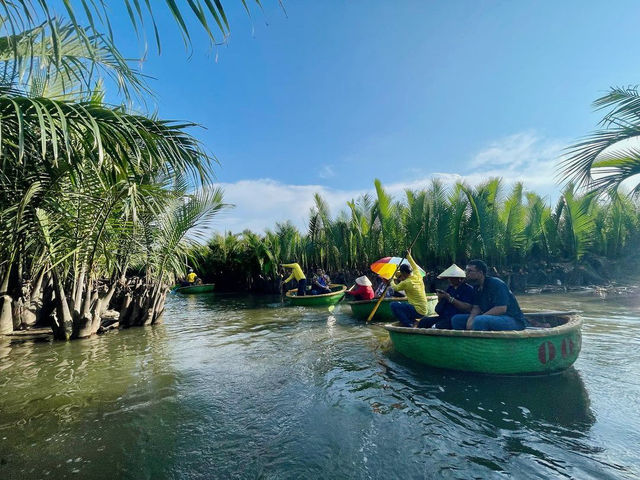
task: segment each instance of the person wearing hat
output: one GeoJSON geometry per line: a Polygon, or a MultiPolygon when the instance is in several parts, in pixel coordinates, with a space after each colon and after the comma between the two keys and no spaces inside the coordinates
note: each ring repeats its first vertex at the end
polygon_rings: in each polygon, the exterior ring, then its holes
{"type": "Polygon", "coordinates": [[[402,263],[398,269],[397,280],[391,280],[391,286],[396,291],[404,291],[409,302],[392,302],[390,305],[391,310],[394,315],[404,327],[413,327],[417,326],[416,320],[426,315],[428,311],[428,305],[423,280],[419,272],[419,268],[412,256],[409,250],[406,257],[410,265],[402,263]]]}
{"type": "Polygon", "coordinates": [[[195,284],[197,279],[198,278],[193,269],[194,268],[188,268],[188,273],[183,281],[179,282],[181,286],[191,286],[195,284]]]}
{"type": "Polygon", "coordinates": [[[354,297],[354,300],[370,300],[374,298],[374,293],[371,282],[366,275],[356,278],[355,282],[358,288],[347,290],[345,293],[354,297]]]}
{"type": "Polygon", "coordinates": [[[437,316],[424,317],[419,323],[418,328],[430,328],[434,326],[439,329],[452,329],[451,319],[454,315],[468,313],[471,311],[474,292],[472,287],[465,282],[466,275],[464,271],[455,264],[453,264],[440,274],[437,279],[448,279],[449,285],[446,291],[436,289],[436,293],[438,297],[438,302],[435,309],[437,316]]]}

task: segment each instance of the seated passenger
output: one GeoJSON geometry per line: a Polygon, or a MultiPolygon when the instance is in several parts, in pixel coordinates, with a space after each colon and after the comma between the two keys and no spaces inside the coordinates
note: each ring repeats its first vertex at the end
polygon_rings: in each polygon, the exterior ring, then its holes
{"type": "Polygon", "coordinates": [[[442,329],[452,329],[451,320],[453,315],[471,312],[472,307],[473,293],[473,288],[469,285],[465,283],[465,272],[455,264],[454,263],[436,278],[448,280],[449,286],[446,291],[437,289],[438,302],[435,309],[437,316],[431,316],[422,318],[419,323],[419,328],[430,328],[435,325],[435,328],[442,329]]]}
{"type": "Polygon", "coordinates": [[[189,267],[188,272],[188,273],[185,280],[181,282],[181,286],[191,286],[197,283],[195,282],[198,278],[193,269],[189,267]]]}
{"type": "Polygon", "coordinates": [[[312,279],[311,292],[312,295],[315,295],[331,293],[330,284],[330,280],[329,276],[325,274],[321,268],[318,268],[315,274],[312,279]]]}
{"type": "Polygon", "coordinates": [[[353,287],[345,292],[347,294],[353,296],[353,299],[357,301],[360,300],[370,300],[374,298],[374,294],[371,281],[369,280],[367,276],[363,276],[356,278],[355,282],[358,288],[353,289],[353,287]]]}

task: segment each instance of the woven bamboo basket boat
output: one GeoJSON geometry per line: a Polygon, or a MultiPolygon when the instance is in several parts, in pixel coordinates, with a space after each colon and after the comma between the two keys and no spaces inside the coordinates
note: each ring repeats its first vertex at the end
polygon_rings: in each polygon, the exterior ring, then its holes
{"type": "Polygon", "coordinates": [[[198,294],[209,293],[214,291],[215,284],[203,284],[201,285],[195,285],[189,286],[179,287],[175,289],[176,292],[182,294],[198,294]]]}
{"type": "Polygon", "coordinates": [[[581,347],[581,334],[582,318],[575,312],[541,312],[524,314],[534,324],[549,324],[549,328],[530,328],[520,331],[472,331],[407,328],[395,325],[385,325],[395,349],[399,353],[418,362],[434,367],[490,374],[517,375],[536,374],[551,374],[568,368],[577,360],[581,347]]]}
{"type": "Polygon", "coordinates": [[[292,289],[286,292],[286,298],[290,301],[292,305],[301,306],[328,306],[337,304],[344,296],[347,286],[340,284],[330,284],[331,293],[316,295],[311,295],[297,296],[297,289],[292,289]]]}
{"type": "MultiPolygon", "coordinates": [[[[374,316],[371,321],[378,322],[389,322],[395,320],[395,318],[391,310],[390,305],[393,302],[408,302],[407,297],[390,297],[382,300],[374,316]]],[[[352,315],[359,320],[366,320],[380,298],[373,298],[375,299],[348,302],[351,308],[352,315]]],[[[437,303],[437,295],[431,295],[427,294],[428,308],[428,315],[431,315],[435,313],[435,306],[437,303]]]]}

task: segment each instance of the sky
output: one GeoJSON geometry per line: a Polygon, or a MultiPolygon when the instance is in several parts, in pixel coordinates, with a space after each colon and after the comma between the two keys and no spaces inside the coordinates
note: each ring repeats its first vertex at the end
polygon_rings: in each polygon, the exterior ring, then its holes
{"type": "MultiPolygon", "coordinates": [[[[157,96],[151,109],[162,118],[194,121],[203,127],[191,131],[221,163],[216,169],[217,182],[224,187],[226,201],[236,206],[218,217],[216,230],[240,232],[246,227],[258,232],[288,219],[304,230],[315,192],[326,198],[334,214],[347,207],[345,202],[373,189],[376,177],[399,200],[406,188],[423,188],[435,177],[451,183],[462,179],[474,185],[493,176],[502,176],[507,189],[515,180],[552,201],[558,198],[557,167],[564,148],[594,130],[603,114],[594,111],[591,103],[611,87],[640,84],[637,38],[640,1],[546,1],[340,1],[284,0],[284,10],[277,0],[263,0],[263,10],[253,7],[249,18],[238,0],[223,1],[232,32],[225,44],[211,48],[201,32],[194,31],[193,48],[187,52],[172,20],[156,8],[162,39],[161,55],[151,44],[142,68],[157,96]]],[[[115,40],[129,56],[140,56],[143,47],[134,38],[124,8],[113,9],[115,40]]]]}

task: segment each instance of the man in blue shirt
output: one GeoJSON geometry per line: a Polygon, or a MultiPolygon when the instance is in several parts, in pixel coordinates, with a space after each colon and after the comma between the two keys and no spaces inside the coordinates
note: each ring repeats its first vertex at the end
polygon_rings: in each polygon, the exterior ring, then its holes
{"type": "Polygon", "coordinates": [[[452,329],[451,320],[454,315],[463,313],[467,313],[471,311],[474,293],[474,289],[465,282],[465,273],[461,268],[453,264],[436,278],[443,279],[449,280],[449,286],[446,291],[440,290],[436,290],[438,298],[438,302],[435,309],[437,316],[428,316],[421,319],[418,326],[420,328],[430,328],[435,325],[436,329],[452,329]]]}
{"type": "Polygon", "coordinates": [[[523,330],[526,326],[526,321],[515,297],[503,281],[495,277],[487,277],[487,264],[481,260],[471,260],[465,269],[466,281],[474,287],[473,305],[470,314],[457,314],[452,319],[452,328],[460,330],[523,330]]]}

